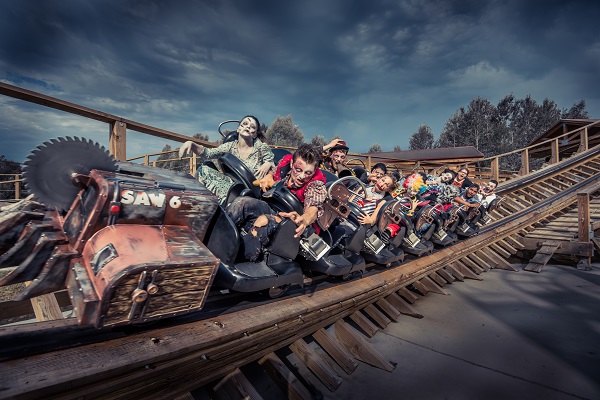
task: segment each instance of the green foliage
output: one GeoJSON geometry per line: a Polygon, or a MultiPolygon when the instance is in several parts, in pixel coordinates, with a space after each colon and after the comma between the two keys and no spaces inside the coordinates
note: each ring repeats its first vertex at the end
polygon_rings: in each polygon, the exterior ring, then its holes
{"type": "Polygon", "coordinates": [[[266,133],[267,143],[272,145],[296,147],[300,146],[304,141],[304,135],[297,125],[293,125],[292,116],[289,115],[284,117],[277,117],[268,129],[266,133]]]}
{"type": "Polygon", "coordinates": [[[368,151],[368,153],[374,153],[381,152],[382,150],[381,146],[378,144],[376,143],[372,145],[371,146],[368,151]]]}
{"type": "Polygon", "coordinates": [[[402,151],[402,150],[401,146],[397,145],[395,146],[394,147],[393,151],[397,152],[402,151]]]}
{"type": "Polygon", "coordinates": [[[310,144],[319,147],[326,145],[328,143],[323,135],[316,135],[311,139],[310,144]]]}
{"type": "MultiPolygon", "coordinates": [[[[470,102],[467,108],[461,107],[445,124],[439,137],[433,146],[442,147],[473,146],[487,156],[492,156],[525,147],[555,124],[561,118],[587,118],[587,112],[585,108],[585,101],[581,100],[568,110],[561,111],[553,100],[546,99],[540,104],[529,96],[522,99],[516,99],[512,94],[504,97],[496,107],[487,100],[478,97],[470,102]]],[[[517,170],[520,166],[519,155],[501,159],[501,168],[506,169],[517,170]]]]}
{"type": "Polygon", "coordinates": [[[409,141],[409,150],[428,149],[433,147],[434,141],[434,137],[433,133],[431,129],[428,125],[421,124],[416,132],[413,133],[409,141]]]}
{"type": "MultiPolygon", "coordinates": [[[[169,152],[164,154],[160,154],[156,159],[156,167],[166,169],[185,172],[189,172],[189,160],[185,159],[179,160],[177,151],[172,151],[171,145],[167,144],[163,147],[162,152],[169,152]]],[[[199,139],[204,139],[200,137],[199,139]]]]}
{"type": "MultiPolygon", "coordinates": [[[[22,174],[21,165],[17,162],[6,159],[5,155],[0,155],[0,174],[10,174],[9,176],[0,175],[0,181],[8,181],[16,179],[12,174],[22,174]]],[[[15,199],[15,183],[8,183],[6,184],[0,184],[0,199],[15,199]]],[[[21,197],[27,196],[23,188],[21,188],[21,197]]]]}

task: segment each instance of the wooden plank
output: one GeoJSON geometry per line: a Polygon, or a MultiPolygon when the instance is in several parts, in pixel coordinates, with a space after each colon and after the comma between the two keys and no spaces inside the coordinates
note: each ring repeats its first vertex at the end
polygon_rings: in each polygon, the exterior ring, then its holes
{"type": "Polygon", "coordinates": [[[428,276],[427,276],[417,281],[422,284],[426,287],[428,291],[444,295],[448,295],[448,293],[434,281],[428,276]]]}
{"type": "Polygon", "coordinates": [[[497,254],[491,249],[487,252],[488,257],[492,259],[497,262],[496,268],[502,269],[510,271],[518,271],[516,268],[509,263],[501,256],[497,254]]]}
{"type": "MultiPolygon", "coordinates": [[[[28,300],[16,301],[0,301],[0,319],[6,319],[13,318],[30,314],[34,314],[33,307],[31,302],[28,298],[28,300]]],[[[65,307],[71,305],[68,293],[65,289],[54,293],[56,299],[58,303],[59,307],[65,307]]]]}
{"type": "Polygon", "coordinates": [[[536,254],[530,261],[523,269],[527,271],[540,273],[542,269],[552,257],[554,253],[560,246],[560,242],[555,242],[547,241],[549,242],[544,242],[540,249],[536,254]]]}
{"type": "Polygon", "coordinates": [[[309,391],[279,358],[275,353],[269,353],[261,358],[258,362],[281,389],[285,393],[286,393],[289,399],[300,400],[310,400],[314,398],[309,391]]]}
{"type": "Polygon", "coordinates": [[[579,241],[584,242],[588,242],[590,239],[590,197],[588,193],[577,193],[578,215],[579,220],[578,227],[578,237],[579,241]]]}
{"type": "Polygon", "coordinates": [[[323,358],[302,339],[299,339],[292,343],[289,347],[299,360],[305,364],[306,366],[323,384],[328,389],[333,393],[341,385],[342,379],[323,359],[323,358]]]}
{"type": "Polygon", "coordinates": [[[359,360],[366,363],[389,372],[394,370],[395,366],[390,363],[365,340],[358,332],[345,322],[340,320],[334,324],[335,335],[344,346],[359,360]]]}
{"type": "Polygon", "coordinates": [[[367,317],[358,310],[349,316],[351,320],[355,323],[364,331],[367,336],[372,337],[376,334],[379,329],[376,325],[371,322],[367,317]]]}
{"type": "Polygon", "coordinates": [[[438,286],[443,287],[447,284],[446,280],[444,279],[439,275],[435,272],[432,273],[428,275],[428,277],[435,282],[438,286]]]}
{"type": "Polygon", "coordinates": [[[453,274],[447,271],[447,270],[443,268],[436,270],[436,274],[437,274],[443,278],[446,282],[450,284],[455,281],[457,280],[457,278],[453,276],[453,274]]]}
{"type": "MultiPolygon", "coordinates": [[[[583,257],[589,257],[593,256],[593,247],[592,243],[588,243],[576,241],[561,241],[561,245],[559,249],[554,254],[564,254],[583,257]]],[[[542,244],[549,239],[547,238],[523,237],[521,240],[524,246],[525,250],[533,251],[537,251],[542,244]]]]}
{"type": "Polygon", "coordinates": [[[495,243],[499,246],[503,248],[507,251],[512,255],[516,254],[518,250],[511,245],[507,240],[502,239],[500,240],[495,243]]]}
{"type": "Polygon", "coordinates": [[[414,304],[418,298],[418,296],[416,295],[411,291],[405,287],[403,287],[397,290],[398,294],[411,304],[414,304]]]}
{"type": "Polygon", "coordinates": [[[468,255],[468,258],[472,260],[475,263],[481,268],[486,271],[488,271],[493,267],[475,253],[471,253],[473,254],[468,255]]]}
{"type": "Polygon", "coordinates": [[[454,267],[458,269],[464,276],[466,278],[468,278],[476,280],[482,280],[473,270],[469,268],[463,263],[459,260],[458,260],[453,263],[454,267]]]}
{"type": "Polygon", "coordinates": [[[492,250],[506,259],[511,257],[513,255],[512,254],[501,247],[496,243],[493,243],[489,245],[489,246],[492,250]]]}
{"type": "Polygon", "coordinates": [[[424,296],[428,293],[429,289],[424,284],[419,281],[416,281],[412,283],[412,285],[417,292],[423,296],[424,296]]]}
{"type": "Polygon", "coordinates": [[[376,305],[383,310],[383,311],[392,321],[397,322],[401,314],[401,312],[390,303],[386,298],[382,298],[376,302],[376,305]]]}
{"type": "Polygon", "coordinates": [[[326,331],[326,330],[322,328],[312,334],[312,335],[315,340],[323,349],[347,374],[351,374],[356,369],[358,365],[355,361],[351,353],[326,331]]]}
{"type": "MultiPolygon", "coordinates": [[[[236,369],[223,378],[210,390],[215,397],[220,400],[232,400],[253,399],[261,400],[262,397],[245,376],[237,367],[236,369]]],[[[184,398],[192,400],[195,398],[193,397],[186,397],[184,398]]]]}
{"type": "Polygon", "coordinates": [[[423,315],[416,311],[406,300],[395,293],[392,293],[385,298],[393,306],[397,309],[404,315],[406,315],[417,318],[423,318],[423,315]]]}
{"type": "Polygon", "coordinates": [[[465,277],[460,270],[451,263],[451,264],[446,265],[446,270],[448,270],[456,280],[461,281],[461,282],[464,281],[465,277]]]}
{"type": "Polygon", "coordinates": [[[467,256],[460,259],[461,262],[472,270],[477,274],[479,275],[484,272],[489,270],[490,269],[485,269],[481,267],[475,262],[467,256]]]}
{"type": "Polygon", "coordinates": [[[362,310],[365,313],[381,328],[384,329],[388,326],[391,320],[372,304],[370,304],[362,310]]]}

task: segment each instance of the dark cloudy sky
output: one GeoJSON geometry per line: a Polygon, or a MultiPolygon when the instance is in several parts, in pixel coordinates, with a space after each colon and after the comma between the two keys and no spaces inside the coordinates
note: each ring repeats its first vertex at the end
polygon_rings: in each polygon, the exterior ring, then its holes
{"type": "MultiPolygon", "coordinates": [[[[430,125],[437,139],[447,118],[478,95],[495,103],[511,92],[519,99],[529,94],[536,100],[552,99],[563,109],[584,98],[591,118],[600,118],[600,33],[600,1],[492,1],[344,0],[274,1],[60,0],[0,0],[0,81],[189,136],[200,131],[216,139],[218,122],[252,113],[269,126],[276,117],[290,114],[308,139],[319,133],[329,139],[337,133],[349,142],[352,150],[366,151],[374,142],[391,151],[396,144],[407,149],[409,136],[422,124],[430,125]]],[[[0,95],[0,154],[21,162],[33,147],[54,136],[84,136],[108,145],[108,125],[0,95]]],[[[167,141],[128,131],[128,157],[160,150],[167,141]]]]}

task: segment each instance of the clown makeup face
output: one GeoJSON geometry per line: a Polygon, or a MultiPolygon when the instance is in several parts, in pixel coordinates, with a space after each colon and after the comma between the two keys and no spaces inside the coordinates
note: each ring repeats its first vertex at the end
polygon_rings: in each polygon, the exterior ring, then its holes
{"type": "Polygon", "coordinates": [[[383,176],[377,180],[377,182],[374,187],[375,191],[379,193],[386,192],[392,187],[393,183],[392,179],[388,176],[383,176]]]}
{"type": "Polygon", "coordinates": [[[238,126],[236,130],[241,137],[249,138],[253,139],[257,137],[258,127],[254,119],[249,117],[245,117],[238,126]]]}
{"type": "Polygon", "coordinates": [[[297,188],[301,187],[305,184],[311,179],[315,172],[316,167],[316,163],[310,164],[306,163],[306,161],[299,156],[295,161],[291,160],[290,164],[291,168],[290,177],[288,182],[297,188]]]}
{"type": "Polygon", "coordinates": [[[440,177],[441,181],[447,183],[452,181],[453,177],[453,176],[451,173],[447,172],[443,173],[442,173],[440,177]]]}

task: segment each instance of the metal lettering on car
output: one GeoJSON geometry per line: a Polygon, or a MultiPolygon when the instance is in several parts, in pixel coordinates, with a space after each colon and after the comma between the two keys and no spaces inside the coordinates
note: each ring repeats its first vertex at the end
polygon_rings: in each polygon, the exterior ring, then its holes
{"type": "MultiPolygon", "coordinates": [[[[121,203],[124,204],[148,206],[163,208],[167,197],[164,192],[154,192],[135,190],[125,189],[121,191],[121,203]]],[[[180,196],[172,196],[169,200],[169,206],[172,208],[179,208],[181,204],[180,196]]]]}

